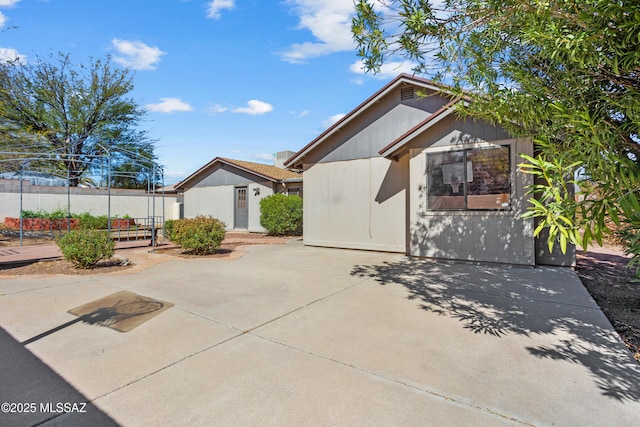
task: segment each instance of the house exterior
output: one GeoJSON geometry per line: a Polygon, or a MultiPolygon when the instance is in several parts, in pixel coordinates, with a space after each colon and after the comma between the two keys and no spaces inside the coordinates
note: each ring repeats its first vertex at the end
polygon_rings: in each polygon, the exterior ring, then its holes
{"type": "Polygon", "coordinates": [[[401,74],[287,160],[285,166],[304,170],[304,241],[306,245],[397,252],[420,257],[529,265],[537,264],[568,265],[573,263],[573,252],[566,255],[546,253],[546,242],[539,242],[533,236],[534,220],[521,218],[528,204],[527,186],[532,184],[532,177],[518,169],[519,154],[534,154],[531,139],[514,139],[504,129],[490,124],[456,117],[453,101],[442,95],[434,83],[424,79],[401,74]]]}
{"type": "MultiPolygon", "coordinates": [[[[228,231],[234,229],[255,232],[263,232],[267,231],[260,225],[260,200],[268,196],[279,193],[302,195],[302,175],[276,166],[225,158],[217,157],[174,186],[177,190],[183,192],[184,216],[188,218],[200,215],[209,215],[226,223],[228,231]]],[[[275,159],[281,158],[277,153],[275,159]]]]}

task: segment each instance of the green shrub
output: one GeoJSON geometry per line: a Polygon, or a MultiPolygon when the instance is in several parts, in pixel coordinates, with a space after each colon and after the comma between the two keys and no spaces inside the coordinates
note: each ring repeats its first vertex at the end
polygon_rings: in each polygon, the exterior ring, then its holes
{"type": "MultiPolygon", "coordinates": [[[[70,213],[70,218],[79,218],[79,228],[83,229],[100,230],[98,229],[104,230],[108,228],[108,217],[105,215],[99,216],[95,216],[87,212],[79,214],[70,213]]],[[[40,210],[36,211],[23,210],[22,214],[23,218],[59,219],[67,218],[68,214],[66,210],[62,209],[58,209],[48,212],[40,210]]],[[[129,218],[129,216],[125,214],[124,218],[129,218]]]]}
{"type": "Polygon", "coordinates": [[[25,218],[48,218],[48,214],[45,212],[40,210],[38,211],[23,210],[22,213],[22,217],[25,218]]]}
{"type": "Polygon", "coordinates": [[[197,255],[205,255],[215,253],[224,239],[226,224],[220,220],[206,216],[197,216],[196,218],[175,220],[170,227],[171,240],[175,243],[197,255]]]}
{"type": "Polygon", "coordinates": [[[173,234],[174,227],[176,220],[165,220],[163,227],[163,234],[165,238],[171,241],[175,240],[174,239],[173,234]]]}
{"type": "MultiPolygon", "coordinates": [[[[53,219],[60,219],[67,218],[68,214],[67,210],[57,209],[51,212],[47,212],[42,210],[35,211],[25,210],[22,211],[22,217],[25,218],[53,219]]],[[[70,215],[73,217],[73,214],[70,215]]]]}
{"type": "Polygon", "coordinates": [[[106,215],[100,216],[95,216],[87,212],[85,212],[74,216],[79,218],[79,226],[81,229],[92,230],[104,230],[108,228],[108,218],[106,215]]]}
{"type": "MultiPolygon", "coordinates": [[[[54,219],[60,219],[67,218],[68,216],[68,211],[66,210],[61,209],[57,209],[47,214],[45,212],[45,218],[54,219]]],[[[74,217],[72,213],[70,217],[74,217]]]]}
{"type": "Polygon", "coordinates": [[[293,195],[289,196],[282,194],[277,194],[266,197],[260,201],[260,208],[261,212],[260,223],[271,235],[298,235],[302,233],[303,211],[303,201],[301,197],[293,195]]]}
{"type": "Polygon", "coordinates": [[[73,230],[56,240],[57,245],[59,246],[65,259],[71,262],[78,268],[91,268],[98,262],[103,259],[109,259],[114,253],[115,243],[107,231],[89,230],[73,230]]]}

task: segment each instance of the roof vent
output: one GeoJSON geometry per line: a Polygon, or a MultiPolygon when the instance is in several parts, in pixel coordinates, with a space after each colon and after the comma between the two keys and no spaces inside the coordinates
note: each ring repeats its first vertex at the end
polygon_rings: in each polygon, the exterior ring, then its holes
{"type": "Polygon", "coordinates": [[[414,87],[412,86],[407,86],[409,87],[404,87],[400,89],[400,93],[401,101],[407,100],[414,99],[414,87]]]}

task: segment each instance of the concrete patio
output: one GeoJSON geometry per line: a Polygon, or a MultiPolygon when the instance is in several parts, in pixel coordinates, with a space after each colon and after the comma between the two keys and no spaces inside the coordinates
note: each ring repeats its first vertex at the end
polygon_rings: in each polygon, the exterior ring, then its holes
{"type": "Polygon", "coordinates": [[[38,410],[26,414],[0,413],[0,425],[247,425],[556,425],[635,425],[640,417],[640,369],[572,270],[557,268],[525,268],[416,260],[393,254],[305,247],[298,240],[282,245],[247,246],[239,259],[179,259],[142,250],[129,256],[139,267],[117,274],[78,276],[0,276],[0,357],[0,401],[5,402],[35,402],[38,410]],[[126,333],[81,320],[67,311],[123,290],[169,303],[173,306],[126,333]],[[88,403],[84,412],[69,413],[39,410],[44,402],[88,403]]]}

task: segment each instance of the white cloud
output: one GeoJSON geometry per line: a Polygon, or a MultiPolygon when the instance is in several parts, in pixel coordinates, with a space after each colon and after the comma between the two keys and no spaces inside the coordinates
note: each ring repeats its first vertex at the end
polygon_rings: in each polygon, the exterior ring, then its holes
{"type": "MultiPolygon", "coordinates": [[[[393,78],[402,73],[413,74],[413,69],[417,64],[407,61],[390,61],[382,64],[379,73],[375,74],[371,73],[367,75],[380,79],[388,79],[393,78]]],[[[350,71],[356,74],[365,75],[364,66],[362,61],[358,60],[349,67],[350,71]]],[[[357,84],[361,84],[359,81],[353,81],[357,84]]]]}
{"type": "Polygon", "coordinates": [[[156,104],[149,104],[144,107],[152,112],[169,113],[177,111],[190,111],[193,109],[191,105],[177,98],[160,98],[161,102],[156,104]]]}
{"type": "Polygon", "coordinates": [[[166,54],[157,47],[151,47],[140,41],[130,41],[118,39],[113,39],[112,42],[113,45],[121,56],[114,57],[114,60],[124,66],[136,70],[155,70],[162,56],[166,54]]]}
{"type": "Polygon", "coordinates": [[[222,113],[227,111],[230,109],[227,107],[225,107],[219,104],[212,104],[207,108],[207,112],[212,115],[215,114],[222,113]]]}
{"type": "Polygon", "coordinates": [[[274,156],[271,154],[261,153],[259,153],[254,155],[254,158],[258,160],[264,161],[273,162],[274,156]]]}
{"type": "Polygon", "coordinates": [[[247,107],[236,108],[231,110],[232,112],[237,113],[243,113],[253,115],[261,115],[273,111],[273,106],[267,103],[257,100],[251,100],[247,102],[247,107]]]}
{"type": "Polygon", "coordinates": [[[22,63],[26,63],[26,56],[11,48],[0,48],[0,62],[8,62],[16,60],[22,63]]]}
{"type": "Polygon", "coordinates": [[[0,7],[12,7],[21,1],[22,0],[0,0],[0,7]]]}
{"type": "Polygon", "coordinates": [[[0,27],[3,27],[6,23],[8,19],[1,11],[0,13],[0,27]]]}
{"type": "Polygon", "coordinates": [[[328,128],[337,122],[345,116],[345,114],[339,113],[341,114],[336,114],[331,116],[321,123],[324,128],[328,128]]]}
{"type": "Polygon", "coordinates": [[[298,29],[308,29],[317,41],[300,43],[291,45],[287,51],[280,53],[281,58],[285,61],[292,63],[304,63],[307,59],[337,52],[353,50],[354,46],[351,33],[351,17],[354,13],[353,2],[344,0],[326,0],[322,1],[312,0],[289,0],[287,3],[292,5],[293,10],[300,18],[298,29]]]}
{"type": "Polygon", "coordinates": [[[182,171],[165,170],[164,173],[165,180],[169,182],[175,183],[182,180],[187,177],[190,173],[180,172],[182,171]]]}
{"type": "Polygon", "coordinates": [[[235,6],[235,0],[211,0],[208,5],[207,14],[207,18],[218,19],[220,18],[220,11],[226,9],[233,9],[235,6]]]}
{"type": "Polygon", "coordinates": [[[307,116],[310,112],[307,110],[303,110],[305,111],[298,112],[294,111],[290,111],[289,114],[296,118],[301,118],[307,116]]]}

